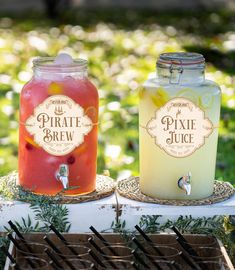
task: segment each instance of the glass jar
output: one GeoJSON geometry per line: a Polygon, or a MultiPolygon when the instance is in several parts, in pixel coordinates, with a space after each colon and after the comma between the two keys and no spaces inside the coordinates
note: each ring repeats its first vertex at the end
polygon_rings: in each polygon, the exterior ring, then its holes
{"type": "Polygon", "coordinates": [[[63,190],[64,194],[68,195],[85,194],[95,190],[96,180],[96,172],[98,121],[98,93],[96,87],[91,83],[87,77],[87,61],[82,59],[77,59],[73,60],[69,55],[65,56],[65,62],[60,62],[61,54],[54,58],[39,58],[33,61],[34,76],[23,88],[20,98],[20,116],[19,139],[19,184],[24,188],[39,194],[47,194],[54,195],[63,190]]]}
{"type": "Polygon", "coordinates": [[[139,93],[140,98],[139,107],[139,120],[140,128],[139,132],[140,156],[140,188],[143,193],[150,196],[165,199],[200,199],[210,196],[213,192],[213,187],[214,183],[219,121],[220,109],[220,98],[221,94],[219,86],[215,83],[205,79],[204,73],[205,67],[205,59],[201,54],[193,53],[165,53],[161,54],[157,62],[157,70],[158,76],[152,76],[144,83],[142,88],[139,93]]]}

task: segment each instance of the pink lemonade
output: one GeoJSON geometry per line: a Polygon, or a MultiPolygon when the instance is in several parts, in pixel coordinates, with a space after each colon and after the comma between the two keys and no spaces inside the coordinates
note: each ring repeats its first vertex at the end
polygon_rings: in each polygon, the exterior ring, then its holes
{"type": "Polygon", "coordinates": [[[35,193],[42,194],[54,195],[62,191],[67,195],[86,194],[95,190],[96,180],[96,172],[98,121],[98,93],[96,88],[88,79],[86,75],[86,61],[79,59],[68,64],[54,64],[53,59],[41,59],[34,61],[34,69],[35,75],[24,87],[21,93],[20,102],[19,156],[19,184],[35,193]]]}

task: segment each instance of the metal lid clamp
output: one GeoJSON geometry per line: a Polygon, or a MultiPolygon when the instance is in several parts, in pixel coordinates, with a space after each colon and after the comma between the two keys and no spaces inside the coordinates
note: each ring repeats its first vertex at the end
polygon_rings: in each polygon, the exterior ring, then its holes
{"type": "Polygon", "coordinates": [[[182,62],[181,60],[175,61],[177,60],[171,60],[171,64],[169,68],[171,76],[170,74],[170,76],[169,83],[172,84],[179,84],[181,76],[184,70],[183,67],[182,62]]]}
{"type": "Polygon", "coordinates": [[[161,78],[161,79],[164,84],[167,83],[175,85],[181,84],[185,79],[184,77],[186,76],[182,76],[184,72],[186,72],[191,75],[192,71],[197,70],[200,75],[200,76],[204,78],[205,60],[203,56],[202,55],[197,53],[181,52],[176,52],[174,53],[164,53],[160,55],[156,63],[158,71],[158,77],[161,78]]]}

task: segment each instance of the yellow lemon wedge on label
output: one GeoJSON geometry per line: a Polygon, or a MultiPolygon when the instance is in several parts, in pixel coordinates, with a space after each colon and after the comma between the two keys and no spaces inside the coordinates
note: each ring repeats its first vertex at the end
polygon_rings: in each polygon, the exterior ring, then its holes
{"type": "Polygon", "coordinates": [[[211,107],[213,105],[214,97],[211,92],[207,91],[209,92],[207,92],[203,94],[201,94],[203,95],[199,97],[199,104],[202,108],[207,109],[211,107]]]}
{"type": "Polygon", "coordinates": [[[188,99],[194,103],[196,105],[198,105],[198,97],[196,93],[191,89],[190,88],[186,88],[181,90],[176,94],[176,97],[180,97],[188,99]]]}
{"type": "Polygon", "coordinates": [[[26,142],[33,146],[37,148],[41,148],[40,147],[34,140],[29,137],[26,137],[25,140],[26,142]]]}
{"type": "Polygon", "coordinates": [[[170,97],[168,93],[162,88],[158,88],[155,94],[152,94],[151,97],[152,102],[156,105],[155,106],[159,108],[160,107],[164,105],[169,101],[170,97]]]}
{"type": "Polygon", "coordinates": [[[48,94],[52,95],[56,95],[64,93],[63,92],[63,85],[59,84],[55,82],[53,82],[49,85],[48,90],[48,94]]]}
{"type": "Polygon", "coordinates": [[[146,91],[144,87],[143,87],[139,89],[138,93],[139,99],[142,99],[144,96],[145,91],[146,91]]]}

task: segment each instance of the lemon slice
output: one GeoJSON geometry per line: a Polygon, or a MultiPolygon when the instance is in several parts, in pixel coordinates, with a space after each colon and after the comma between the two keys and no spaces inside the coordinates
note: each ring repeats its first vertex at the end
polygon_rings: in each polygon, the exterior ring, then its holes
{"type": "Polygon", "coordinates": [[[196,93],[191,89],[190,88],[186,88],[181,90],[176,94],[176,97],[180,97],[188,99],[194,103],[196,105],[198,105],[198,97],[196,93]]]}
{"type": "Polygon", "coordinates": [[[145,91],[146,91],[144,87],[143,87],[139,89],[138,93],[139,99],[142,99],[144,96],[145,91]]]}
{"type": "Polygon", "coordinates": [[[156,105],[155,106],[159,108],[160,107],[164,105],[169,101],[170,97],[168,93],[162,88],[158,88],[155,94],[152,94],[151,97],[152,102],[156,105]]]}
{"type": "Polygon", "coordinates": [[[199,103],[202,108],[207,109],[211,107],[213,105],[214,97],[211,92],[207,91],[209,92],[204,93],[203,95],[199,97],[199,103]]]}

